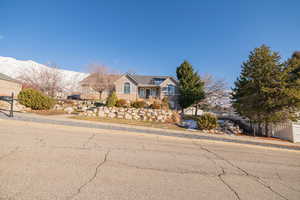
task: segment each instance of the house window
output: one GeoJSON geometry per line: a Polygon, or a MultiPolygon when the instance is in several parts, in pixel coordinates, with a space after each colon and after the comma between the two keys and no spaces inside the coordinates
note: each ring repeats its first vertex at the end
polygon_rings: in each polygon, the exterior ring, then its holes
{"type": "Polygon", "coordinates": [[[154,78],[153,81],[154,84],[156,85],[160,85],[165,79],[158,78],[154,78]]]}
{"type": "Polygon", "coordinates": [[[151,88],[150,96],[155,97],[157,96],[156,92],[156,88],[151,88]]]}
{"type": "Polygon", "coordinates": [[[143,88],[142,87],[139,91],[139,96],[142,98],[146,97],[145,96],[145,89],[143,88]]]}
{"type": "Polygon", "coordinates": [[[170,108],[173,109],[175,108],[175,102],[173,101],[169,101],[170,108]]]}
{"type": "Polygon", "coordinates": [[[124,94],[130,94],[130,83],[126,82],[124,85],[124,94]]]}
{"type": "Polygon", "coordinates": [[[175,86],[173,85],[169,85],[167,86],[168,90],[167,91],[168,95],[175,95],[175,86]]]}

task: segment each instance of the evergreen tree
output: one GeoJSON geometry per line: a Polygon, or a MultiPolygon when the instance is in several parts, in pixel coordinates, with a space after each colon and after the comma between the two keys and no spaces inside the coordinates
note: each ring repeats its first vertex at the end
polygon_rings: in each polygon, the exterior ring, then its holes
{"type": "Polygon", "coordinates": [[[297,84],[298,83],[299,85],[300,79],[300,51],[296,52],[294,52],[294,53],[290,59],[286,62],[286,67],[288,71],[289,77],[289,81],[297,84]]]}
{"type": "Polygon", "coordinates": [[[298,118],[297,114],[300,110],[300,52],[295,52],[290,59],[288,59],[285,63],[285,68],[284,68],[286,83],[286,87],[284,91],[286,101],[284,102],[286,106],[291,114],[290,118],[293,120],[297,120],[298,118]]]}
{"type": "Polygon", "coordinates": [[[269,47],[263,45],[260,47],[255,49],[251,52],[247,61],[242,64],[242,71],[240,76],[235,83],[235,87],[232,94],[233,106],[240,115],[248,118],[253,122],[260,124],[263,123],[265,126],[265,132],[269,137],[270,135],[268,127],[270,123],[274,123],[281,122],[294,117],[295,111],[294,97],[291,85],[288,81],[291,76],[287,75],[291,72],[290,67],[286,67],[281,63],[279,54],[271,51],[269,47]]]}
{"type": "Polygon", "coordinates": [[[181,106],[182,110],[198,102],[203,99],[204,99],[205,95],[204,94],[204,82],[201,81],[200,77],[197,72],[195,72],[192,66],[188,61],[184,61],[177,69],[176,71],[178,80],[179,80],[179,90],[180,94],[179,99],[179,105],[181,106]]]}

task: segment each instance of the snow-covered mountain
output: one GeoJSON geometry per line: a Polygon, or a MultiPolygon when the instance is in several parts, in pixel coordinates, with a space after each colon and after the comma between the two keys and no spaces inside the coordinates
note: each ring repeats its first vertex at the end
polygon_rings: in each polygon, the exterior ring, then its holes
{"type": "MultiPolygon", "coordinates": [[[[10,57],[4,57],[0,56],[0,73],[6,74],[7,75],[13,78],[15,78],[19,77],[22,73],[22,72],[34,69],[37,70],[41,70],[49,68],[45,65],[29,60],[24,61],[22,60],[18,60],[14,58],[10,57]]],[[[68,85],[68,87],[76,88],[77,87],[79,82],[88,76],[88,74],[84,73],[66,70],[60,69],[61,74],[62,74],[64,85],[68,85]]]]}

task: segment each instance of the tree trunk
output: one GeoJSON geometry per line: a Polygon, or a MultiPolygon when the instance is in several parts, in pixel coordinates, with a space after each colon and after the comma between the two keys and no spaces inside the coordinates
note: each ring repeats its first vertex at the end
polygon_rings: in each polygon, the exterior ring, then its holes
{"type": "Polygon", "coordinates": [[[262,131],[261,122],[259,122],[258,125],[258,133],[261,137],[263,135],[262,131]]]}
{"type": "Polygon", "coordinates": [[[104,92],[100,91],[99,92],[99,99],[101,102],[102,98],[102,93],[104,92]]]}
{"type": "Polygon", "coordinates": [[[267,137],[271,137],[272,136],[269,130],[269,123],[267,122],[265,122],[265,135],[266,133],[267,137]]]}
{"type": "Polygon", "coordinates": [[[254,138],[256,135],[256,131],[254,126],[253,128],[253,124],[251,120],[250,121],[250,133],[252,130],[254,138]]]}
{"type": "Polygon", "coordinates": [[[198,110],[198,105],[196,105],[195,108],[196,108],[195,112],[195,116],[197,116],[198,110]]]}

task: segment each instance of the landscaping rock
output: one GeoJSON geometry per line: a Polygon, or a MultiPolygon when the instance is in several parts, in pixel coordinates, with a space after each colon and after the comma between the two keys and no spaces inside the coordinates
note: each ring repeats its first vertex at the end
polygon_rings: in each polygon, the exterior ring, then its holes
{"type": "Polygon", "coordinates": [[[116,114],[114,113],[109,113],[108,116],[110,118],[115,118],[116,116],[116,114]]]}
{"type": "Polygon", "coordinates": [[[173,120],[173,111],[167,110],[148,109],[142,108],[135,108],[113,107],[109,107],[103,106],[95,107],[94,104],[86,101],[73,101],[75,102],[71,104],[67,104],[63,102],[58,103],[54,108],[56,110],[60,110],[58,109],[64,110],[68,113],[71,113],[75,111],[81,112],[79,111],[83,112],[78,114],[80,115],[87,116],[93,116],[104,117],[125,119],[132,120],[154,121],[161,122],[167,122],[165,121],[172,122],[173,120]]]}
{"type": "Polygon", "coordinates": [[[75,111],[74,110],[72,107],[71,107],[67,107],[63,110],[69,114],[70,114],[75,111]]]}
{"type": "Polygon", "coordinates": [[[98,115],[100,117],[105,117],[106,115],[104,111],[103,110],[99,110],[98,115]]]}
{"type": "Polygon", "coordinates": [[[132,115],[131,115],[127,113],[126,115],[125,113],[125,119],[130,120],[133,118],[132,115]]]}

